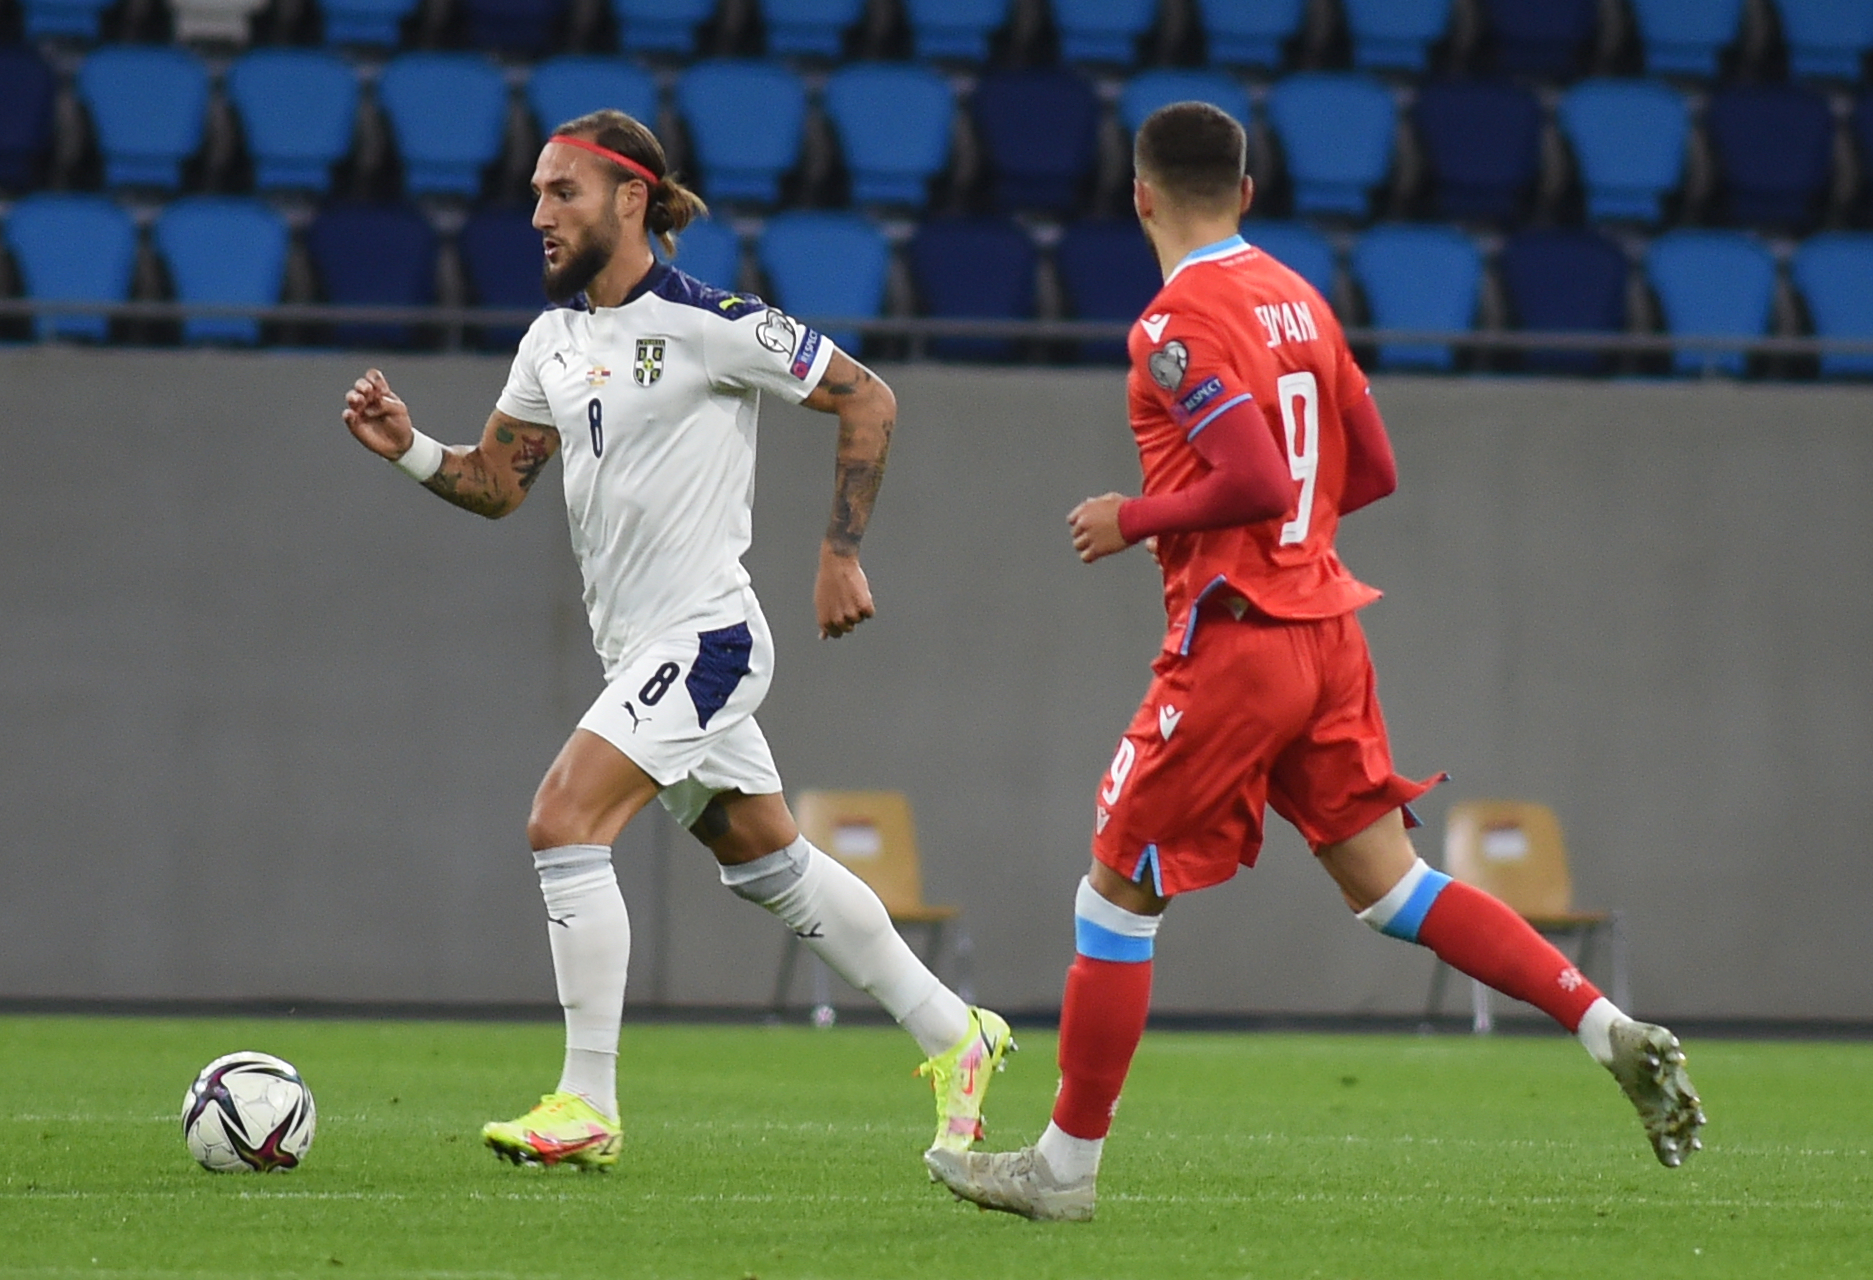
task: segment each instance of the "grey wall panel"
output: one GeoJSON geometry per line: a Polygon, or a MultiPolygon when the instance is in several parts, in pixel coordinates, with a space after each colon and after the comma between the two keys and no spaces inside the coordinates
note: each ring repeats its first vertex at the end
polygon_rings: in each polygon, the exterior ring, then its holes
{"type": "MultiPolygon", "coordinates": [[[[33,467],[0,521],[0,994],[550,1001],[553,988],[522,826],[537,778],[598,686],[552,475],[517,516],[493,525],[442,505],[352,444],[335,415],[360,362],[349,357],[22,350],[0,354],[0,385],[33,467]]],[[[1581,900],[1628,912],[1639,1006],[1679,1013],[1873,1016],[1863,921],[1873,882],[1862,834],[1872,826],[1873,652],[1873,412],[1857,389],[1392,379],[1378,387],[1401,456],[1402,492],[1345,527],[1345,558],[1389,596],[1365,613],[1401,770],[1456,775],[1422,807],[1428,856],[1451,798],[1506,793],[1550,800],[1569,828],[1581,900]]],[[[809,591],[831,490],[831,420],[775,404],[765,409],[753,573],[778,637],[779,675],[762,717],[789,786],[901,786],[916,803],[931,897],[965,906],[982,997],[1014,1006],[1053,1004],[1070,951],[1070,895],[1085,861],[1092,791],[1145,681],[1161,620],[1151,566],[1137,553],[1085,568],[1067,547],[1063,512],[1082,496],[1137,483],[1115,374],[888,369],[902,408],[889,479],[865,553],[880,616],[837,643],[815,639],[809,591]]],[[[1160,1008],[1401,1011],[1421,1000],[1429,960],[1352,922],[1294,834],[1278,822],[1258,869],[1175,907],[1160,944],[1160,1008]]],[[[618,862],[637,933],[632,997],[712,1003],[762,1000],[784,937],[775,923],[717,887],[706,854],[656,815],[620,840],[618,862]]],[[[472,439],[505,375],[503,359],[394,357],[386,370],[432,435],[472,439]]]]}

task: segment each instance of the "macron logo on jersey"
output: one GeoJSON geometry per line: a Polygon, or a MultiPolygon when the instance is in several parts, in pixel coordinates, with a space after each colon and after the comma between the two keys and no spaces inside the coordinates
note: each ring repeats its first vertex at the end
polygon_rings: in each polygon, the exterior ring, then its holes
{"type": "Polygon", "coordinates": [[[1158,343],[1171,317],[1169,313],[1159,313],[1142,318],[1139,322],[1149,341],[1154,345],[1158,343]]]}

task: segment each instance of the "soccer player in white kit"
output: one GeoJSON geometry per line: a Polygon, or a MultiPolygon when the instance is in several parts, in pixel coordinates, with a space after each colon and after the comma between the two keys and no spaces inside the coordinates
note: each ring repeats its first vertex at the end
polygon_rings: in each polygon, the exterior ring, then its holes
{"type": "Polygon", "coordinates": [[[981,1095],[1013,1045],[1007,1023],[991,1011],[971,1008],[937,979],[898,935],[873,890],[799,834],[755,714],[773,677],[773,640],[740,558],[750,542],[757,414],[763,391],[839,417],[834,509],[820,552],[814,599],[821,637],[841,637],[874,613],[858,551],[883,473],[897,406],[889,387],[820,334],[748,295],[724,293],[656,260],[650,238],[673,254],[673,235],[707,209],[668,173],[663,149],[647,126],[610,109],[562,125],[543,147],[533,179],[547,295],[560,304],[532,323],[477,446],[451,449],[414,430],[407,407],[373,369],[347,393],[343,421],[359,441],[449,502],[492,520],[517,509],[549,460],[561,456],[571,537],[606,685],[551,765],[536,794],[526,829],[543,892],[559,999],[566,1013],[566,1053],[559,1087],[520,1119],[485,1125],[484,1141],[509,1161],[602,1168],[617,1162],[622,1144],[614,1074],[631,933],[611,861],[611,842],[654,796],[717,857],[724,885],[776,915],[843,978],[874,996],[921,1045],[937,1101],[936,1146],[965,1151],[980,1134],[981,1095]]]}

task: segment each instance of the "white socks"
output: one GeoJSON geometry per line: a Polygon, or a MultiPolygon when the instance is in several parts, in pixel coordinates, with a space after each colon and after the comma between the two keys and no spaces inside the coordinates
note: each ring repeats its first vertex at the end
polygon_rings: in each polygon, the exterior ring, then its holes
{"type": "Polygon", "coordinates": [[[605,845],[566,845],[533,853],[545,903],[559,1000],[566,1014],[566,1051],[559,1091],[578,1093],[611,1119],[617,1119],[616,1058],[630,950],[630,923],[611,861],[611,850],[605,845]]]}
{"type": "Polygon", "coordinates": [[[1051,1121],[1035,1146],[1061,1184],[1070,1184],[1096,1176],[1105,1139],[1082,1139],[1068,1134],[1051,1121]]]}
{"type": "Polygon", "coordinates": [[[841,864],[801,837],[788,847],[745,864],[721,866],[721,879],[732,891],[774,913],[844,980],[873,996],[932,1056],[947,1051],[968,1034],[968,1007],[921,962],[891,924],[886,909],[871,888],[841,864]]]}
{"type": "Polygon", "coordinates": [[[1603,1066],[1611,1067],[1613,1059],[1613,1051],[1610,1040],[1610,1030],[1615,1023],[1630,1019],[1606,997],[1601,997],[1588,1007],[1575,1032],[1577,1038],[1590,1055],[1603,1066]]]}

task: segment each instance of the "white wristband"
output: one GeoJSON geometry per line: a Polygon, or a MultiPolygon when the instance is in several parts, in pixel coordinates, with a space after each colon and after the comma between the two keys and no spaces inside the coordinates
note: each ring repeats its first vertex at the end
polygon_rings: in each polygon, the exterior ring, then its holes
{"type": "Polygon", "coordinates": [[[442,466],[446,451],[441,443],[419,431],[414,431],[411,446],[400,456],[392,461],[395,466],[419,482],[425,482],[436,474],[442,466]]]}

